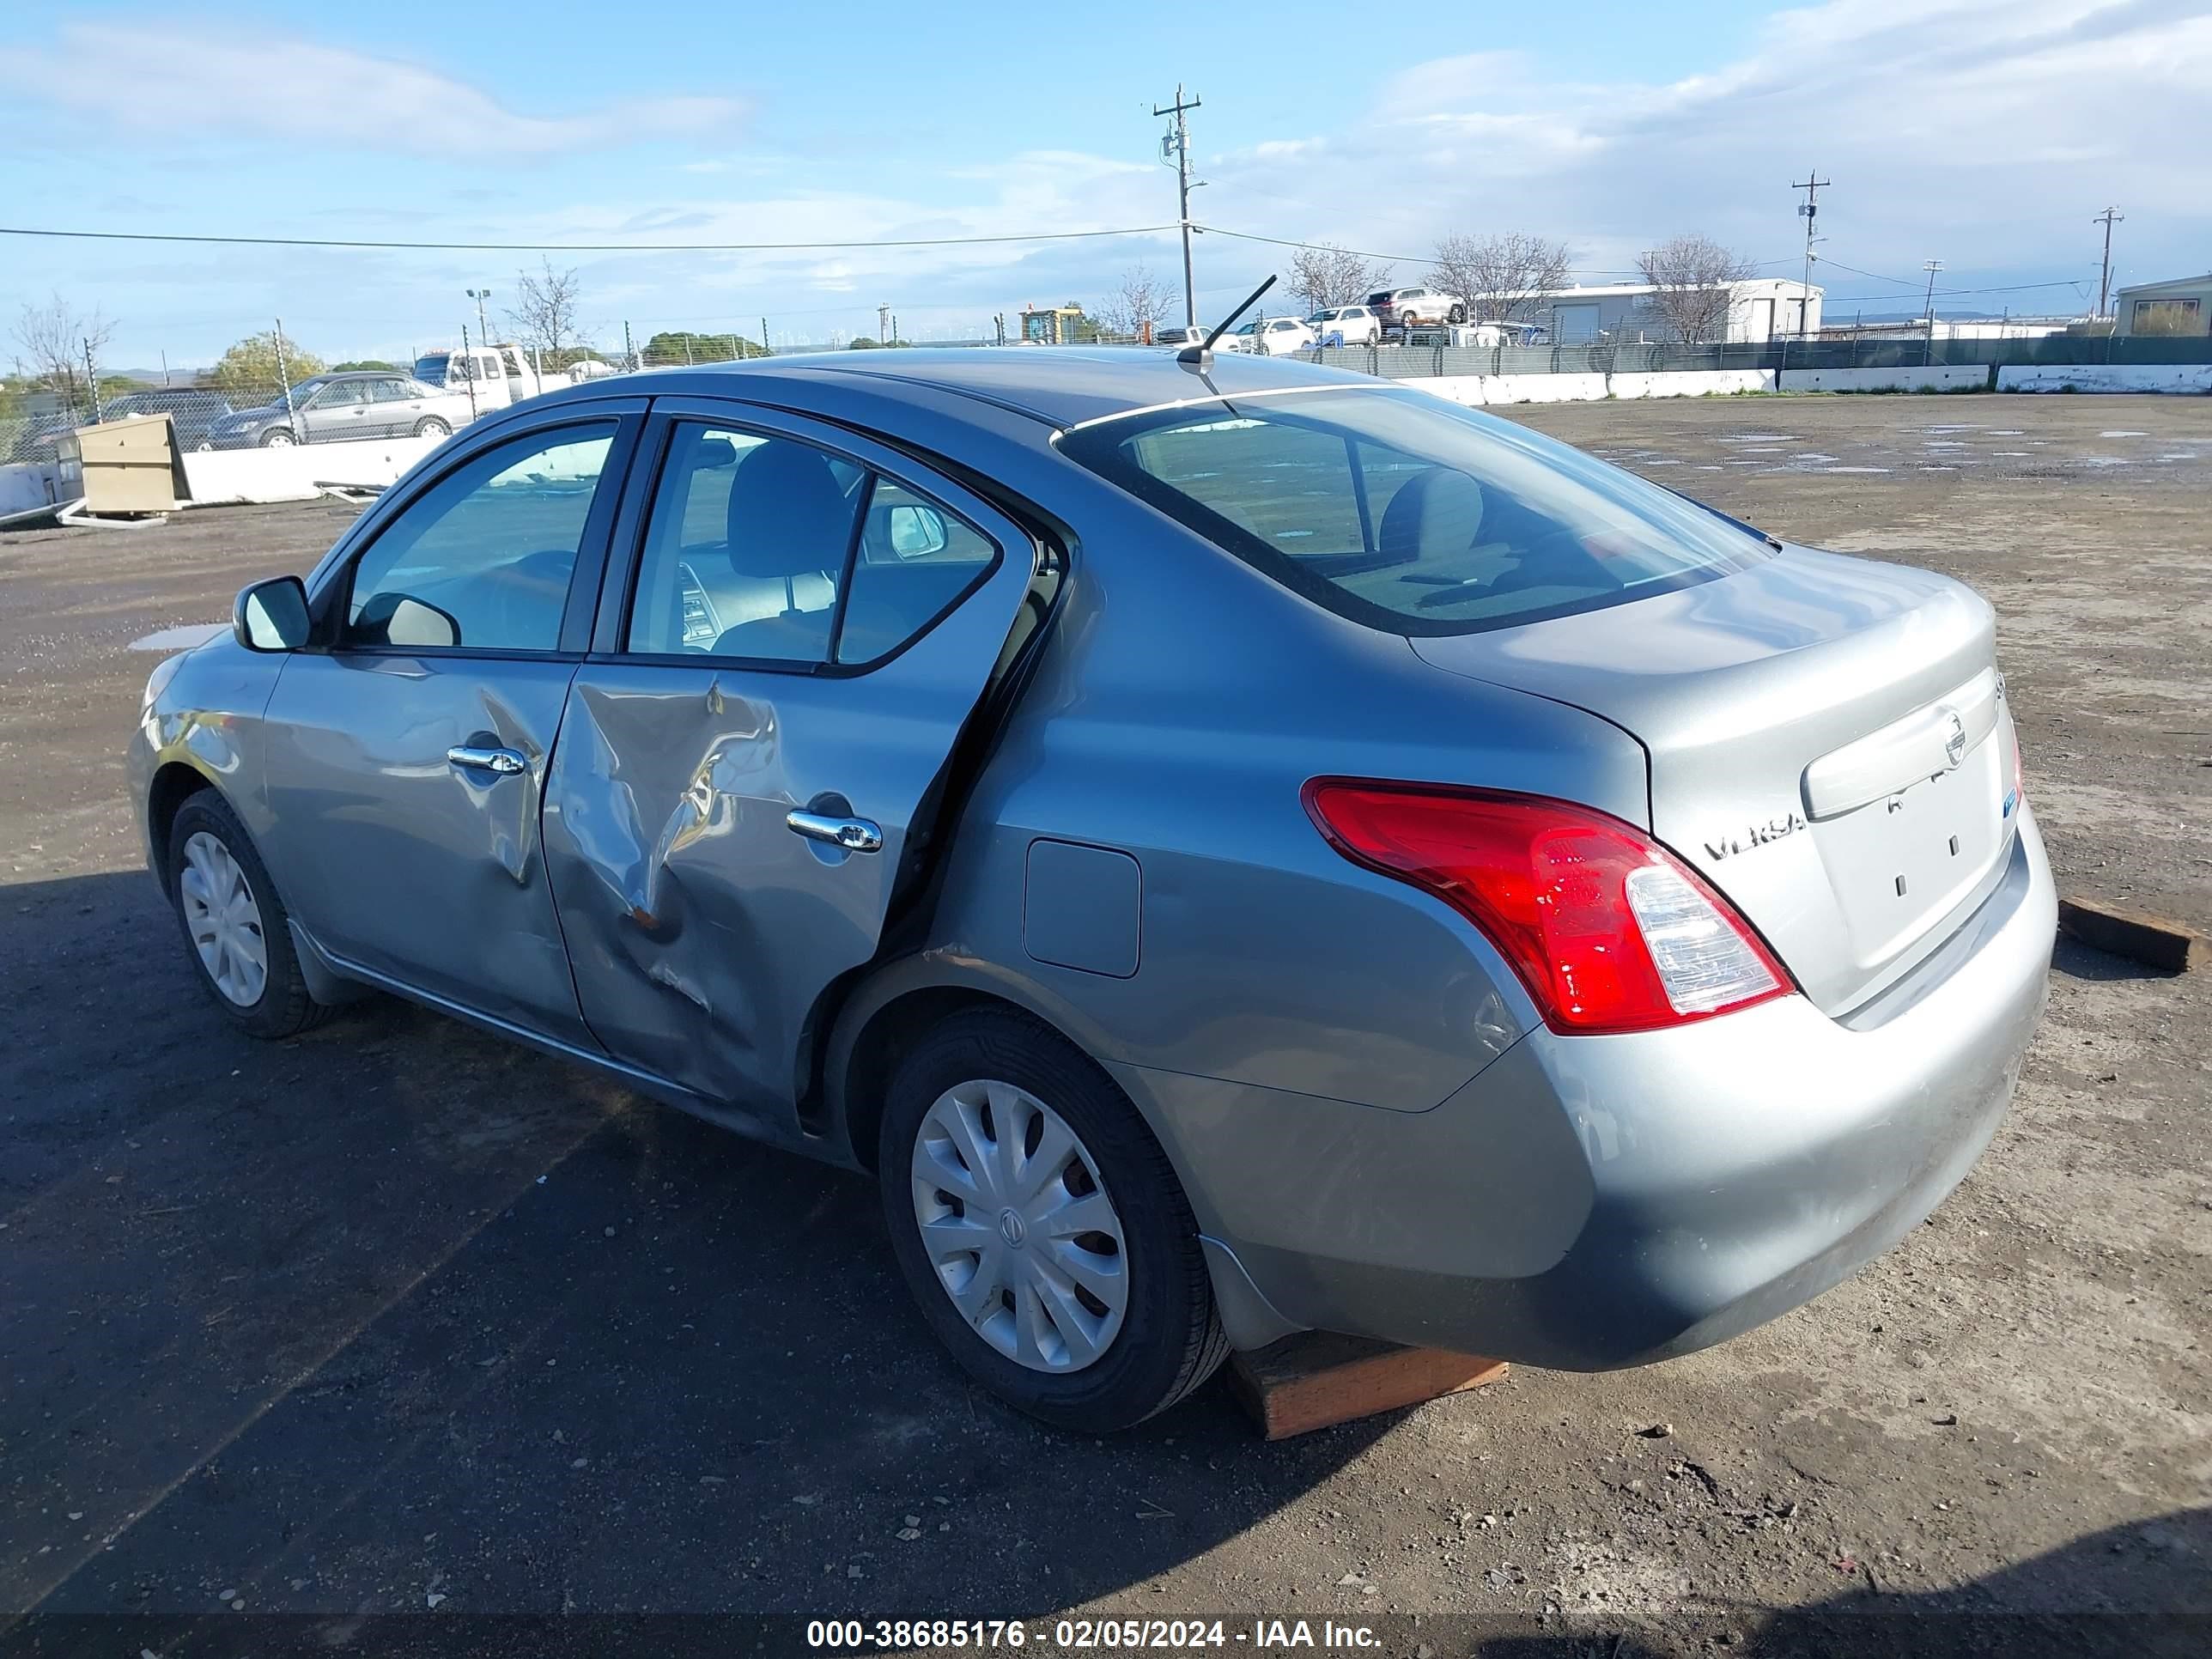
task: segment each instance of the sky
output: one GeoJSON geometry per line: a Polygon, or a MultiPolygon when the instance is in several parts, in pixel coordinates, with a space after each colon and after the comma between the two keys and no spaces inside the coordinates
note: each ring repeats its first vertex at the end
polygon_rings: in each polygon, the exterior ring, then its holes
{"type": "MultiPolygon", "coordinates": [[[[1643,249],[1678,233],[1707,234],[1780,276],[1802,269],[1796,181],[1818,168],[1828,317],[1919,311],[1923,259],[1942,259],[1937,310],[2075,313],[2094,304],[2103,208],[2117,205],[2116,281],[2156,281],[2212,267],[2212,0],[1845,0],[1788,9],[1735,0],[1584,0],[1571,12],[1419,8],[1466,24],[1411,35],[1359,7],[1281,0],[1244,12],[1132,0],[1106,11],[848,0],[833,9],[670,0],[629,11],[571,3],[313,5],[175,0],[160,7],[27,8],[0,62],[0,226],[89,231],[528,245],[579,272],[586,331],[608,350],[665,328],[769,332],[778,345],[872,332],[886,302],[908,337],[976,337],[1024,305],[1101,301],[1137,266],[1181,291],[1179,240],[1176,201],[1152,106],[1190,89],[1199,222],[1259,236],[1329,241],[1394,257],[1397,280],[1416,282],[1438,236],[1516,230],[1565,240],[1581,281],[1620,280],[1643,249]],[[750,252],[644,250],[641,244],[815,243],[1131,230],[1077,240],[750,252]]],[[[105,356],[113,366],[200,365],[271,320],[325,359],[395,358],[455,342],[487,286],[494,323],[533,252],[224,246],[0,235],[0,328],[53,294],[116,325],[105,356]]],[[[1206,233],[1195,251],[1200,313],[1217,314],[1290,259],[1289,249],[1206,233]]]]}

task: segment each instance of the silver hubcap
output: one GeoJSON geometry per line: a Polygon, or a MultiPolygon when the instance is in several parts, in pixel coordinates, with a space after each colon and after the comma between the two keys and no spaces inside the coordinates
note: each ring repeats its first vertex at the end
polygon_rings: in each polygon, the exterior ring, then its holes
{"type": "Polygon", "coordinates": [[[250,1008],[261,999],[267,980],[267,959],[262,919],[244,872],[225,845],[211,833],[198,831],[186,841],[179,889],[187,927],[203,966],[220,994],[236,1006],[250,1008]]]}
{"type": "Polygon", "coordinates": [[[280,431],[270,434],[266,441],[270,447],[281,447],[289,445],[294,441],[290,433],[280,431]]]}
{"type": "Polygon", "coordinates": [[[1049,1372],[1079,1371],[1100,1358],[1113,1341],[1126,1314],[1128,1289],[1123,1227],[1085,1147],[1060,1115],[1027,1091],[1003,1082],[977,1080],[959,1084],[939,1097],[922,1119],[912,1156],[912,1191],[921,1241],[940,1285],[973,1329],[999,1352],[1029,1369],[1049,1372]]]}

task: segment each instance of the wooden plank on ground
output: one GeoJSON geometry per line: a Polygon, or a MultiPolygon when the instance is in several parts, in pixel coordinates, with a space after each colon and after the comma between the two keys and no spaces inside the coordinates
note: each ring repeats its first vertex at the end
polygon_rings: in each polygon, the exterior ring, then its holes
{"type": "Polygon", "coordinates": [[[1366,1339],[1325,1333],[1309,1333],[1284,1339],[1261,1350],[1232,1356],[1232,1385],[1269,1440],[1277,1440],[1481,1386],[1506,1374],[1504,1362],[1430,1348],[1410,1348],[1366,1339]]]}
{"type": "Polygon", "coordinates": [[[2170,972],[2186,972],[2212,962],[2212,942],[2183,923],[2130,908],[2071,896],[2058,901],[2060,931],[2095,949],[2132,959],[2170,972]]]}

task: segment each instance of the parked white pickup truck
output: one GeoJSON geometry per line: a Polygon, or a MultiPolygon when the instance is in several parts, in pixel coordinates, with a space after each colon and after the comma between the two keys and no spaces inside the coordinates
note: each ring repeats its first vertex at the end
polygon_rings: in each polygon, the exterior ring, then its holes
{"type": "Polygon", "coordinates": [[[547,390],[550,384],[569,384],[565,376],[548,376],[543,382],[523,349],[511,343],[429,351],[418,357],[413,367],[414,378],[446,392],[472,396],[477,416],[509,406],[547,390]]]}

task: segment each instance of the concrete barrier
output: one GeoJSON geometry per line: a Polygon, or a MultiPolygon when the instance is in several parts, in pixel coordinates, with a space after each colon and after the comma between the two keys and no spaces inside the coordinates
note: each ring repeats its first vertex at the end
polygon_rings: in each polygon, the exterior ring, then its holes
{"type": "Polygon", "coordinates": [[[0,518],[52,504],[57,499],[54,468],[46,463],[15,463],[0,465],[0,518]]]}
{"type": "Polygon", "coordinates": [[[191,505],[297,501],[314,498],[321,483],[388,485],[442,441],[442,437],[407,437],[234,450],[191,452],[182,457],[191,505]]]}
{"type": "Polygon", "coordinates": [[[2002,367],[1998,372],[1998,390],[2005,392],[2132,392],[2212,393],[2212,363],[2144,365],[2029,365],[2002,367]]]}
{"type": "Polygon", "coordinates": [[[1597,401],[1609,398],[1632,398],[1720,395],[1775,390],[1776,376],[1772,370],[1740,370],[1601,374],[1540,374],[1448,376],[1401,381],[1469,406],[1536,403],[1597,401]]]}
{"type": "Polygon", "coordinates": [[[1930,366],[1843,368],[1787,368],[1781,373],[1781,390],[1794,392],[1942,392],[1954,390],[1987,390],[1990,370],[1984,365],[1934,365],[1930,366]]]}

